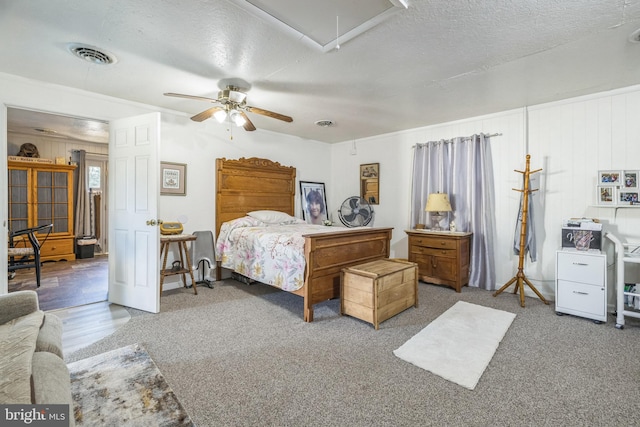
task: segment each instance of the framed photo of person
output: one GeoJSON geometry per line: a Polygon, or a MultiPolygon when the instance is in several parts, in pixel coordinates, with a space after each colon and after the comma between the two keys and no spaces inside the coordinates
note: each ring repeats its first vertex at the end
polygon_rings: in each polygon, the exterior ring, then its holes
{"type": "Polygon", "coordinates": [[[620,190],[619,194],[618,203],[620,205],[634,205],[638,204],[639,200],[639,194],[637,190],[634,191],[620,190]]]}
{"type": "Polygon", "coordinates": [[[160,168],[161,178],[160,195],[175,195],[186,196],[186,164],[165,162],[161,162],[160,168]]]}
{"type": "Polygon", "coordinates": [[[612,186],[597,186],[597,205],[616,205],[616,188],[612,186]]]}
{"type": "Polygon", "coordinates": [[[605,170],[599,171],[598,178],[598,186],[617,186],[621,185],[622,181],[622,175],[621,171],[617,170],[605,170]]]}
{"type": "Polygon", "coordinates": [[[627,190],[638,190],[638,185],[639,171],[635,170],[631,171],[632,170],[624,170],[622,180],[622,186],[621,184],[622,189],[627,190]]]}
{"type": "Polygon", "coordinates": [[[324,183],[300,181],[300,186],[301,202],[303,218],[308,224],[324,225],[324,221],[328,220],[327,211],[326,195],[324,183]]]}

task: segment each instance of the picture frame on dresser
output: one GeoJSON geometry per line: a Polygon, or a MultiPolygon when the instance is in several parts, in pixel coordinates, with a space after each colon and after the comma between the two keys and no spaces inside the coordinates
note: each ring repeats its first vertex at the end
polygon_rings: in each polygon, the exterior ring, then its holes
{"type": "Polygon", "coordinates": [[[617,191],[616,187],[610,186],[604,186],[600,185],[596,187],[597,191],[596,197],[598,205],[615,205],[617,200],[617,191]]]}
{"type": "Polygon", "coordinates": [[[600,170],[598,173],[598,186],[617,186],[621,185],[622,179],[621,181],[622,173],[620,170],[600,170]]]}

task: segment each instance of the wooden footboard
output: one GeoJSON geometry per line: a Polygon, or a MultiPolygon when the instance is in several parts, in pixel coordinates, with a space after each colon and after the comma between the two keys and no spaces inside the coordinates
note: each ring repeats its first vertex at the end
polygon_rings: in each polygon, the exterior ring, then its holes
{"type": "Polygon", "coordinates": [[[369,261],[382,258],[388,258],[390,253],[390,243],[392,235],[392,228],[371,228],[310,235],[305,235],[305,254],[306,262],[305,283],[303,287],[295,293],[304,297],[304,321],[313,322],[313,306],[320,302],[335,298],[340,297],[340,273],[343,268],[369,261]]]}

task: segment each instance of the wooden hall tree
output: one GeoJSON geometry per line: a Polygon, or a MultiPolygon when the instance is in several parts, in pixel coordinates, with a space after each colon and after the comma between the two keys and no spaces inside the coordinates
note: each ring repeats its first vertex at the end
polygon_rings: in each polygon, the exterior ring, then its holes
{"type": "Polygon", "coordinates": [[[526,241],[528,217],[529,199],[530,192],[538,190],[530,190],[529,186],[530,182],[530,174],[540,172],[542,169],[530,171],[530,155],[527,154],[525,171],[514,170],[523,174],[524,180],[524,185],[523,189],[512,189],[523,193],[521,210],[522,214],[519,242],[519,259],[518,270],[515,276],[511,279],[502,287],[494,293],[494,298],[510,286],[515,283],[514,294],[520,291],[520,305],[525,308],[524,291],[524,284],[526,283],[544,303],[548,305],[549,303],[528,279],[524,273],[524,261],[526,254],[526,241]]]}

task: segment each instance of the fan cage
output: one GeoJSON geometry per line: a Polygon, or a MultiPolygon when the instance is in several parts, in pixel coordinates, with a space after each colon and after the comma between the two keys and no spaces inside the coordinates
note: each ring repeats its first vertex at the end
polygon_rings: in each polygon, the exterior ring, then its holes
{"type": "Polygon", "coordinates": [[[346,199],[338,210],[338,215],[340,220],[345,226],[349,227],[368,226],[373,220],[374,212],[371,206],[367,200],[358,196],[353,196],[346,199]],[[357,218],[362,218],[361,222],[356,222],[357,218]],[[344,212],[344,210],[348,210],[348,212],[344,212]]]}

